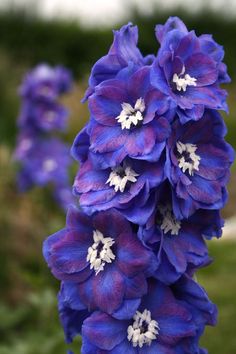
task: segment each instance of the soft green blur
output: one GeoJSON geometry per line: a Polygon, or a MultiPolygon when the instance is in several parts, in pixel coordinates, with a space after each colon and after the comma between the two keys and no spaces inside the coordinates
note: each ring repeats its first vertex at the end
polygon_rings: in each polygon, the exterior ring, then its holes
{"type": "MultiPolygon", "coordinates": [[[[63,334],[59,322],[56,305],[56,294],[60,285],[49,273],[42,256],[41,249],[43,240],[49,235],[64,226],[65,214],[57,208],[50,196],[49,190],[35,189],[24,195],[18,194],[15,183],[16,167],[11,159],[16,136],[16,120],[20,103],[16,93],[23,74],[30,68],[42,61],[55,65],[62,64],[72,69],[76,82],[72,93],[62,99],[71,112],[70,126],[65,139],[71,144],[76,134],[85,123],[88,117],[87,107],[81,105],[80,100],[86,87],[89,70],[96,59],[105,54],[112,40],[112,31],[99,29],[87,31],[72,23],[48,22],[26,16],[21,12],[0,14],[0,177],[0,282],[1,286],[0,301],[0,354],[66,354],[66,348],[73,348],[64,344],[63,334]]],[[[198,279],[205,287],[219,307],[219,324],[216,328],[208,330],[202,341],[211,354],[236,354],[236,341],[233,328],[236,315],[236,302],[235,298],[236,286],[234,271],[236,264],[236,243],[222,240],[210,242],[210,251],[216,262],[207,269],[199,272],[198,279]]],[[[215,39],[226,47],[226,59],[233,81],[227,88],[229,92],[230,116],[224,116],[229,130],[228,141],[236,147],[236,108],[235,104],[236,88],[236,68],[235,64],[236,48],[234,44],[236,35],[236,21],[222,22],[220,15],[206,14],[191,16],[182,11],[182,17],[190,28],[195,28],[198,33],[213,33],[215,39]]],[[[132,22],[140,25],[140,47],[144,53],[156,52],[157,48],[153,31],[155,23],[163,23],[170,14],[162,14],[157,12],[150,17],[143,17],[135,12],[132,22]]],[[[224,216],[229,217],[235,215],[236,187],[236,167],[234,167],[229,188],[230,200],[224,211],[224,216]]],[[[79,353],[79,339],[74,346],[75,353],[79,353]]]]}

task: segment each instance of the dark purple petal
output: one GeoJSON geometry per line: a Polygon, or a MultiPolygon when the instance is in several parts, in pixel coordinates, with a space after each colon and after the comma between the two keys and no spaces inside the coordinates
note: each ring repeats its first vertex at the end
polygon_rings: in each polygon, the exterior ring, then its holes
{"type": "Polygon", "coordinates": [[[129,319],[133,317],[139,306],[141,301],[141,299],[127,299],[129,300],[124,300],[122,306],[112,314],[113,317],[120,320],[127,319],[129,319]]]}
{"type": "Polygon", "coordinates": [[[167,308],[163,308],[162,306],[162,310],[158,317],[158,321],[160,329],[159,339],[161,343],[166,344],[172,346],[176,345],[181,339],[187,337],[196,335],[196,327],[192,321],[192,317],[189,311],[188,311],[182,306],[176,302],[174,303],[169,303],[167,308]]]}
{"type": "Polygon", "coordinates": [[[107,264],[105,270],[92,277],[91,281],[92,283],[92,291],[95,302],[98,308],[107,313],[111,314],[121,306],[124,297],[125,291],[125,283],[124,278],[118,270],[113,266],[107,264]]]}
{"type": "Polygon", "coordinates": [[[158,63],[159,62],[154,62],[154,63],[151,69],[150,80],[151,80],[151,84],[165,94],[168,95],[170,94],[170,88],[167,82],[163,71],[160,67],[158,63]]]}
{"type": "Polygon", "coordinates": [[[165,345],[163,345],[158,342],[158,337],[157,340],[153,341],[151,345],[152,346],[143,346],[143,347],[139,349],[139,354],[158,354],[176,354],[175,349],[165,345]]]}
{"type": "Polygon", "coordinates": [[[147,293],[147,283],[146,278],[143,272],[141,272],[136,276],[132,278],[126,278],[126,289],[125,298],[129,299],[133,299],[140,298],[147,293]]]}
{"type": "Polygon", "coordinates": [[[185,61],[186,73],[193,77],[197,79],[197,87],[210,85],[216,82],[218,76],[218,72],[216,66],[216,65],[212,59],[200,53],[196,53],[190,57],[185,61]]]}
{"type": "Polygon", "coordinates": [[[114,319],[110,316],[104,313],[99,312],[95,312],[88,318],[84,322],[82,329],[82,335],[89,339],[89,341],[97,347],[101,349],[107,350],[111,350],[123,341],[127,335],[127,324],[125,321],[121,321],[114,319]]]}
{"type": "Polygon", "coordinates": [[[126,339],[125,340],[114,348],[112,349],[112,353],[115,354],[122,354],[120,353],[129,354],[136,354],[137,352],[137,348],[133,347],[131,343],[126,339]]]}
{"type": "Polygon", "coordinates": [[[99,86],[96,90],[94,95],[89,98],[89,106],[90,112],[93,117],[97,122],[106,126],[114,126],[118,123],[115,118],[119,115],[122,109],[121,104],[127,101],[127,97],[124,83],[120,80],[109,80],[99,86]]]}
{"type": "Polygon", "coordinates": [[[87,308],[81,300],[78,289],[79,285],[77,283],[71,282],[65,281],[67,282],[62,282],[61,293],[61,295],[66,303],[71,309],[79,311],[81,310],[85,310],[87,308]]]}
{"type": "Polygon", "coordinates": [[[93,220],[94,227],[109,237],[115,238],[119,236],[120,234],[124,233],[131,234],[132,232],[131,226],[127,220],[118,212],[114,210],[110,210],[106,212],[101,212],[94,216],[94,222],[93,220]]]}
{"type": "Polygon", "coordinates": [[[215,109],[222,109],[226,110],[226,105],[225,107],[224,102],[226,98],[226,91],[225,91],[214,86],[210,86],[208,87],[188,87],[185,94],[185,100],[189,99],[190,101],[191,99],[193,104],[199,104],[204,105],[207,107],[215,109]]]}
{"type": "Polygon", "coordinates": [[[176,269],[171,263],[164,252],[162,252],[159,262],[159,265],[154,275],[155,278],[159,280],[163,283],[168,285],[172,284],[177,281],[182,274],[181,271],[179,274],[176,269]]]}
{"type": "Polygon", "coordinates": [[[145,270],[148,266],[151,261],[152,256],[151,252],[144,248],[144,247],[137,237],[136,235],[124,233],[120,235],[117,246],[118,246],[117,257],[117,265],[122,272],[127,276],[132,277],[138,273],[145,270]]]}
{"type": "Polygon", "coordinates": [[[212,181],[210,183],[206,180],[196,175],[192,177],[192,184],[188,186],[188,191],[191,196],[194,200],[208,204],[211,204],[217,201],[221,198],[221,187],[218,182],[212,181]]]}
{"type": "MultiPolygon", "coordinates": [[[[200,42],[196,36],[196,35],[194,31],[191,31],[185,36],[183,38],[180,42],[178,47],[175,52],[175,55],[179,57],[184,61],[189,57],[191,57],[192,53],[195,53],[199,51],[200,49],[200,42]]],[[[199,66],[200,70],[205,70],[200,67],[199,66]]],[[[178,72],[174,72],[177,73],[178,75],[178,72]]]]}
{"type": "Polygon", "coordinates": [[[86,125],[76,137],[73,143],[71,150],[71,154],[74,159],[79,161],[83,162],[87,159],[89,147],[89,136],[87,132],[87,127],[86,125]]]}
{"type": "Polygon", "coordinates": [[[77,229],[80,230],[81,233],[88,233],[90,230],[92,233],[91,225],[91,221],[89,217],[85,214],[80,211],[77,207],[73,206],[71,206],[68,210],[66,220],[66,224],[67,228],[77,229]]]}
{"type": "Polygon", "coordinates": [[[156,138],[155,132],[153,128],[148,125],[144,125],[140,128],[138,128],[134,130],[124,139],[125,149],[128,155],[133,156],[137,156],[147,154],[149,154],[152,150],[155,144],[156,138]]]}
{"type": "Polygon", "coordinates": [[[130,97],[134,97],[136,99],[140,98],[144,98],[144,97],[150,88],[150,67],[146,66],[144,66],[135,72],[131,77],[128,82],[128,88],[127,86],[128,92],[130,97]]]}
{"type": "Polygon", "coordinates": [[[195,121],[199,120],[203,116],[205,109],[204,105],[198,105],[200,104],[196,105],[191,109],[178,109],[177,112],[178,115],[181,123],[184,124],[190,120],[194,120],[195,121]]]}
{"type": "Polygon", "coordinates": [[[111,152],[121,148],[124,144],[128,138],[127,133],[122,131],[119,125],[113,127],[109,129],[107,127],[100,125],[96,125],[92,127],[91,134],[91,144],[90,149],[94,151],[95,152],[111,152]]]}
{"type": "Polygon", "coordinates": [[[182,32],[187,34],[188,32],[186,25],[184,24],[182,20],[181,20],[177,17],[169,17],[165,24],[163,25],[157,25],[155,28],[155,32],[158,42],[159,40],[160,45],[165,38],[165,37],[168,33],[169,32],[174,30],[178,30],[182,32]]]}
{"type": "Polygon", "coordinates": [[[88,249],[91,244],[92,240],[91,234],[87,232],[88,233],[80,232],[79,230],[69,229],[65,229],[60,231],[54,235],[50,236],[44,243],[44,254],[47,254],[47,257],[49,265],[56,270],[62,273],[71,274],[80,272],[88,266],[88,264],[86,260],[88,249]]]}
{"type": "Polygon", "coordinates": [[[109,176],[109,174],[107,170],[95,170],[95,169],[91,161],[92,160],[87,160],[86,162],[81,165],[77,175],[76,176],[74,181],[73,188],[74,192],[78,193],[85,193],[91,191],[97,191],[107,189],[109,189],[109,185],[105,184],[109,176]]]}

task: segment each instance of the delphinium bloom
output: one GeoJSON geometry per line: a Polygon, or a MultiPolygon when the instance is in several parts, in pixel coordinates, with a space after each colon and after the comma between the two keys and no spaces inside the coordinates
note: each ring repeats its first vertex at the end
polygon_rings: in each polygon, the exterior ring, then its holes
{"type": "Polygon", "coordinates": [[[151,83],[168,97],[172,103],[173,109],[177,113],[182,124],[190,120],[199,120],[203,115],[205,108],[219,109],[227,111],[226,96],[226,91],[220,88],[220,83],[225,83],[230,81],[225,65],[222,61],[224,56],[224,49],[214,41],[210,35],[204,35],[197,37],[194,31],[189,32],[181,20],[177,18],[170,18],[165,25],[160,25],[156,26],[156,36],[161,45],[156,59],[152,68],[151,83]]]}
{"type": "Polygon", "coordinates": [[[58,138],[56,138],[51,135],[58,131],[63,131],[67,128],[68,111],[59,101],[60,95],[67,92],[71,89],[72,81],[71,75],[69,71],[62,67],[57,67],[53,68],[45,64],[40,64],[26,75],[20,88],[20,94],[22,98],[22,105],[18,121],[19,132],[16,150],[14,156],[16,160],[20,162],[20,170],[18,174],[18,186],[21,191],[25,191],[35,185],[44,186],[49,184],[53,185],[55,197],[61,206],[66,209],[69,204],[73,201],[69,179],[68,170],[72,162],[69,155],[69,147],[58,138]]]}
{"type": "Polygon", "coordinates": [[[164,354],[187,353],[200,353],[198,343],[195,339],[202,326],[206,324],[215,324],[216,311],[214,306],[208,299],[203,290],[196,284],[189,286],[196,286],[193,292],[185,299],[177,300],[174,290],[157,281],[149,279],[148,293],[143,298],[138,308],[134,314],[130,313],[130,319],[120,320],[114,318],[107,314],[100,312],[96,312],[86,319],[82,327],[83,341],[82,353],[126,353],[135,354],[141,353],[150,354],[159,353],[164,354]],[[191,294],[194,297],[195,293],[199,303],[195,302],[191,298],[191,294]]]}
{"type": "Polygon", "coordinates": [[[143,246],[132,230],[130,223],[119,213],[113,210],[96,214],[90,217],[75,208],[71,207],[68,212],[66,228],[53,235],[46,240],[44,244],[44,255],[54,275],[59,279],[64,281],[64,290],[71,302],[77,303],[78,298],[90,309],[100,309],[108,313],[112,313],[123,305],[124,300],[138,300],[146,291],[146,285],[145,276],[152,273],[156,266],[154,254],[149,250],[143,246]],[[135,283],[140,284],[139,290],[136,288],[135,283]]]}
{"type": "Polygon", "coordinates": [[[229,177],[229,169],[234,159],[234,152],[231,146],[225,142],[224,137],[226,133],[226,128],[222,118],[218,112],[211,110],[206,110],[202,119],[194,123],[190,122],[183,125],[177,120],[173,123],[172,129],[172,133],[167,143],[167,151],[166,174],[172,186],[173,208],[175,214],[177,218],[188,218],[196,210],[200,208],[207,209],[219,209],[223,207],[226,201],[226,187],[229,177]]]}
{"type": "Polygon", "coordinates": [[[137,28],[129,24],[114,32],[114,41],[107,55],[98,60],[92,69],[87,90],[83,100],[87,100],[90,116],[88,123],[77,135],[72,146],[71,153],[80,166],[73,184],[73,193],[79,198],[80,208],[72,207],[68,211],[66,227],[52,235],[44,243],[43,250],[44,256],[54,276],[61,281],[61,289],[58,297],[60,318],[65,334],[65,339],[69,343],[78,335],[82,336],[81,354],[206,354],[207,350],[200,348],[199,342],[207,325],[216,325],[217,308],[209,299],[205,291],[195,280],[196,271],[212,262],[205,240],[221,237],[223,224],[220,212],[227,199],[226,185],[229,178],[229,170],[234,158],[234,153],[230,145],[225,142],[226,127],[221,116],[215,109],[227,110],[226,92],[220,88],[220,84],[229,82],[226,66],[223,62],[224,50],[208,35],[197,37],[193,31],[189,32],[181,20],[173,16],[163,25],[156,26],[156,36],[160,44],[157,56],[151,55],[143,57],[137,46],[138,37],[137,28]]]}
{"type": "Polygon", "coordinates": [[[152,190],[161,183],[164,177],[164,170],[163,157],[158,163],[151,163],[144,161],[128,159],[124,160],[121,164],[115,167],[104,169],[96,169],[89,158],[81,167],[75,179],[73,187],[74,193],[81,195],[80,200],[80,204],[86,212],[90,214],[95,211],[102,210],[106,210],[110,208],[116,208],[124,215],[133,222],[144,224],[152,212],[154,200],[152,190]]]}
{"type": "MultiPolygon", "coordinates": [[[[26,189],[32,187],[33,185],[44,186],[50,183],[60,184],[64,186],[69,184],[68,173],[68,169],[71,163],[71,160],[69,154],[69,147],[60,140],[55,138],[48,138],[44,139],[40,137],[39,139],[34,138],[33,142],[31,147],[25,151],[25,155],[21,154],[21,158],[24,162],[20,174],[27,175],[28,177],[27,179],[31,182],[26,189]]],[[[15,152],[19,155],[18,151],[15,152]]]]}
{"type": "Polygon", "coordinates": [[[65,130],[67,125],[68,111],[60,104],[58,100],[61,95],[71,90],[72,78],[70,72],[66,69],[62,67],[57,67],[53,68],[45,64],[40,64],[26,75],[20,88],[20,95],[23,101],[18,123],[19,127],[23,130],[26,126],[39,131],[47,131],[65,130]]]}
{"type": "Polygon", "coordinates": [[[158,267],[155,273],[156,278],[167,284],[173,284],[181,275],[194,269],[205,265],[210,262],[205,238],[209,239],[215,236],[220,238],[222,231],[223,222],[217,210],[204,210],[200,209],[187,219],[177,219],[173,213],[170,187],[166,183],[158,189],[155,201],[155,207],[151,216],[145,226],[140,227],[138,233],[139,237],[145,245],[153,250],[157,257],[158,267]]]}
{"type": "Polygon", "coordinates": [[[90,147],[91,151],[100,153],[105,158],[107,154],[111,155],[110,161],[115,165],[119,164],[126,156],[151,161],[157,161],[159,158],[165,146],[165,141],[170,133],[170,129],[168,121],[164,116],[168,109],[168,102],[165,101],[162,93],[152,87],[150,83],[150,67],[145,66],[133,72],[133,67],[127,70],[113,79],[100,83],[95,89],[94,94],[89,97],[89,108],[92,118],[89,123],[90,147]]]}

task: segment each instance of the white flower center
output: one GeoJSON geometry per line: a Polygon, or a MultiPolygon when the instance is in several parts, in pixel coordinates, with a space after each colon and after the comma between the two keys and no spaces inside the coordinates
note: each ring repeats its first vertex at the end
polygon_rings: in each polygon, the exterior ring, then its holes
{"type": "Polygon", "coordinates": [[[20,144],[21,149],[25,151],[29,150],[31,148],[32,144],[32,140],[27,138],[25,139],[23,139],[20,144]]]}
{"type": "Polygon", "coordinates": [[[161,230],[163,230],[164,234],[171,232],[171,235],[178,235],[179,231],[181,227],[181,221],[177,220],[174,215],[172,210],[171,206],[168,205],[164,206],[160,205],[162,206],[159,206],[159,210],[162,217],[163,217],[161,225],[161,230]]]}
{"type": "Polygon", "coordinates": [[[157,339],[158,334],[160,329],[157,321],[151,319],[151,313],[146,308],[142,313],[138,311],[136,311],[136,313],[133,318],[134,321],[133,324],[128,327],[127,331],[128,335],[127,336],[128,340],[132,342],[133,346],[133,347],[137,347],[138,345],[141,349],[145,343],[146,344],[150,346],[153,340],[157,339]]]}
{"type": "Polygon", "coordinates": [[[50,122],[54,121],[56,117],[56,113],[53,111],[48,111],[45,115],[46,120],[49,122],[50,122]]]}
{"type": "Polygon", "coordinates": [[[130,103],[125,103],[125,102],[121,104],[122,108],[120,115],[116,117],[117,121],[121,124],[122,131],[124,129],[130,129],[132,124],[133,125],[135,126],[144,119],[143,118],[142,112],[143,113],[145,109],[145,105],[144,100],[143,98],[138,98],[136,102],[134,107],[129,104],[130,103]]]}
{"type": "Polygon", "coordinates": [[[108,182],[110,186],[114,186],[115,193],[119,191],[123,193],[125,189],[128,182],[134,183],[138,180],[137,179],[136,177],[140,176],[129,166],[127,166],[123,165],[125,166],[120,166],[113,168],[106,183],[107,184],[108,182]]]}
{"type": "Polygon", "coordinates": [[[188,170],[190,176],[193,176],[194,172],[199,170],[199,165],[201,158],[200,156],[195,153],[198,147],[194,144],[187,143],[185,144],[179,141],[178,141],[176,145],[179,156],[178,157],[178,164],[184,173],[188,170]]]}
{"type": "Polygon", "coordinates": [[[58,165],[56,161],[52,159],[46,159],[43,163],[43,170],[47,172],[51,172],[56,169],[58,165]]]}
{"type": "Polygon", "coordinates": [[[116,258],[112,251],[111,247],[115,243],[114,239],[113,239],[109,237],[104,237],[102,233],[98,230],[94,230],[96,231],[93,231],[93,238],[94,242],[92,246],[88,248],[87,258],[87,262],[90,262],[90,269],[94,269],[96,274],[96,275],[100,272],[104,270],[104,267],[106,263],[112,263],[115,258],[116,258]]]}
{"type": "Polygon", "coordinates": [[[176,85],[177,90],[179,91],[183,90],[185,92],[187,88],[187,86],[194,86],[198,85],[196,83],[197,79],[193,77],[192,78],[189,74],[185,74],[185,67],[184,65],[181,72],[179,75],[175,73],[172,80],[176,85]]]}

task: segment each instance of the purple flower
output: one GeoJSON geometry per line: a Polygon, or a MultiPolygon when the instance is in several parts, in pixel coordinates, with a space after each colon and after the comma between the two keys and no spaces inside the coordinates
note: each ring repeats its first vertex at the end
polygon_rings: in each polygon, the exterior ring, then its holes
{"type": "Polygon", "coordinates": [[[67,121],[68,113],[67,109],[57,102],[58,96],[70,90],[72,83],[72,77],[68,70],[62,67],[57,67],[53,68],[45,64],[41,64],[27,74],[20,89],[20,93],[23,99],[23,102],[19,118],[18,119],[18,124],[21,129],[31,129],[31,130],[47,132],[54,130],[65,130],[67,121]]]}
{"type": "Polygon", "coordinates": [[[194,269],[204,266],[210,262],[207,247],[204,240],[204,235],[208,238],[215,236],[219,237],[221,234],[222,220],[220,219],[219,212],[215,210],[202,210],[200,209],[187,219],[177,220],[172,209],[172,202],[170,189],[166,185],[158,191],[155,203],[156,205],[154,212],[144,227],[140,227],[138,235],[144,244],[154,251],[156,255],[158,263],[158,267],[154,276],[158,279],[167,284],[171,284],[178,280],[181,275],[194,269]]]}
{"type": "Polygon", "coordinates": [[[18,161],[22,161],[30,155],[34,144],[35,144],[35,141],[38,140],[35,132],[34,129],[28,129],[23,129],[19,134],[17,137],[17,141],[16,148],[14,152],[14,159],[18,161]]]}
{"type": "Polygon", "coordinates": [[[88,128],[88,132],[90,136],[90,151],[102,154],[101,160],[106,160],[108,155],[114,166],[119,164],[127,156],[145,160],[154,161],[158,160],[165,146],[165,142],[170,132],[170,128],[167,119],[161,116],[167,111],[168,105],[165,99],[163,101],[163,94],[151,86],[149,79],[150,69],[147,67],[143,67],[134,73],[127,71],[126,75],[112,80],[108,80],[97,86],[95,92],[89,99],[89,107],[92,119],[88,128]]]}
{"type": "Polygon", "coordinates": [[[154,353],[167,354],[173,354],[178,353],[176,349],[183,339],[195,337],[197,327],[192,320],[192,314],[184,303],[176,299],[170,288],[154,280],[149,280],[148,294],[143,297],[140,305],[132,318],[128,320],[119,320],[112,317],[105,313],[99,312],[94,313],[84,321],[82,328],[82,335],[83,341],[82,354],[99,353],[107,353],[118,354],[123,353],[136,354],[141,353],[150,354],[154,353]]]}
{"type": "Polygon", "coordinates": [[[164,161],[163,157],[158,163],[151,163],[139,160],[126,159],[118,166],[105,169],[100,169],[95,167],[90,158],[81,165],[74,182],[73,188],[75,195],[80,195],[80,205],[86,212],[90,214],[96,211],[105,210],[112,208],[116,208],[131,221],[140,224],[145,224],[153,209],[154,198],[149,198],[152,192],[152,188],[157,187],[162,181],[164,177],[164,161]]]}
{"type": "Polygon", "coordinates": [[[203,333],[206,325],[215,326],[217,321],[217,309],[215,305],[210,301],[204,289],[195,281],[189,277],[185,275],[177,282],[171,287],[177,299],[185,304],[191,313],[193,317],[192,321],[196,324],[197,328],[197,332],[195,338],[186,338],[182,340],[178,348],[177,354],[187,353],[190,354],[207,354],[208,352],[204,349],[199,347],[199,340],[203,333]]]}
{"type": "Polygon", "coordinates": [[[31,100],[27,100],[23,103],[18,121],[19,128],[25,129],[25,127],[31,127],[32,130],[38,131],[48,132],[58,130],[64,131],[66,129],[68,116],[68,110],[57,102],[40,100],[36,102],[31,100]]]}
{"type": "Polygon", "coordinates": [[[90,143],[90,139],[88,131],[89,125],[90,124],[86,124],[84,128],[78,133],[72,145],[71,150],[71,154],[73,158],[81,163],[85,162],[88,158],[88,155],[90,143]]]}
{"type": "Polygon", "coordinates": [[[34,185],[44,186],[50,183],[54,185],[54,194],[56,199],[63,208],[67,209],[69,203],[73,202],[73,197],[69,183],[69,178],[68,169],[72,163],[69,154],[69,150],[68,146],[58,139],[47,135],[58,130],[65,131],[67,124],[68,110],[57,101],[60,95],[71,89],[72,79],[70,72],[65,68],[58,66],[53,68],[46,64],[40,64],[26,75],[20,90],[20,94],[23,100],[20,113],[18,119],[19,135],[17,139],[17,146],[14,153],[14,157],[21,165],[18,173],[17,180],[18,186],[21,191],[26,191],[34,185]]]}
{"type": "Polygon", "coordinates": [[[196,210],[200,208],[205,209],[218,209],[224,206],[226,199],[226,191],[225,187],[229,177],[229,168],[234,159],[234,152],[230,145],[223,140],[226,133],[226,128],[222,118],[216,111],[211,110],[207,110],[202,119],[192,124],[191,122],[181,125],[178,120],[173,123],[172,130],[172,134],[168,140],[167,145],[167,160],[165,170],[172,187],[173,210],[177,219],[188,218],[196,210]]]}
{"type": "Polygon", "coordinates": [[[125,303],[130,302],[135,304],[140,301],[140,297],[147,292],[147,286],[145,277],[153,273],[156,267],[156,263],[152,252],[144,247],[133,232],[130,224],[119,212],[112,210],[100,213],[91,217],[74,208],[70,208],[67,217],[67,224],[66,228],[49,237],[45,242],[43,248],[44,256],[55,277],[64,281],[64,290],[74,309],[76,309],[79,300],[79,307],[82,302],[89,310],[100,309],[110,314],[116,311],[124,312],[125,303]]]}
{"type": "Polygon", "coordinates": [[[84,102],[94,91],[96,86],[105,81],[115,78],[122,70],[126,68],[131,64],[137,69],[145,65],[151,64],[154,58],[154,55],[148,55],[147,57],[143,57],[140,51],[137,46],[138,38],[138,28],[130,23],[125,25],[119,30],[114,32],[114,40],[112,45],[107,55],[98,60],[93,67],[91,73],[89,80],[89,87],[86,92],[84,99],[84,102]]]}
{"type": "Polygon", "coordinates": [[[201,333],[201,329],[206,325],[215,326],[217,322],[217,317],[218,313],[216,305],[211,302],[204,288],[200,286],[197,282],[188,276],[184,274],[172,287],[172,289],[175,294],[176,298],[181,301],[186,303],[191,309],[191,313],[193,314],[194,320],[198,327],[201,333]]]}
{"type": "Polygon", "coordinates": [[[53,68],[46,64],[41,64],[25,75],[23,83],[20,88],[20,93],[22,97],[29,99],[41,99],[49,101],[54,101],[61,94],[67,91],[71,88],[72,82],[72,78],[70,72],[66,68],[60,67],[53,68]]]}
{"type": "Polygon", "coordinates": [[[64,329],[65,337],[67,343],[71,343],[78,334],[81,334],[81,330],[83,321],[89,316],[89,312],[87,311],[85,306],[82,304],[75,310],[71,307],[69,302],[64,292],[64,286],[62,283],[61,289],[58,295],[58,307],[60,319],[63,329],[64,329]]]}
{"type": "MultiPolygon", "coordinates": [[[[227,73],[227,67],[222,61],[224,57],[224,51],[223,46],[220,45],[213,40],[212,35],[204,34],[198,37],[200,41],[202,51],[207,54],[215,60],[218,64],[219,75],[218,78],[219,83],[229,83],[231,80],[227,73]]],[[[156,37],[161,45],[170,31],[177,30],[188,36],[189,32],[185,24],[177,17],[170,17],[164,25],[157,25],[155,30],[156,34],[156,37]]]]}
{"type": "Polygon", "coordinates": [[[21,178],[26,178],[27,189],[33,185],[38,185],[43,186],[51,182],[66,185],[68,185],[68,168],[71,163],[71,159],[69,155],[69,148],[59,140],[55,138],[47,139],[33,138],[23,135],[21,141],[15,154],[15,158],[22,164],[19,174],[20,174],[21,184],[24,184],[21,178]]]}
{"type": "Polygon", "coordinates": [[[226,98],[227,94],[226,91],[219,88],[220,83],[230,81],[225,64],[222,62],[224,55],[224,49],[214,41],[210,35],[204,35],[197,37],[194,31],[189,32],[184,24],[180,19],[171,17],[164,25],[158,25],[156,28],[156,35],[161,45],[157,58],[153,64],[151,74],[151,83],[157,88],[171,99],[173,110],[177,112],[181,123],[185,123],[190,120],[199,120],[203,115],[205,107],[206,108],[227,110],[226,98]]]}

